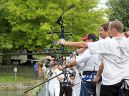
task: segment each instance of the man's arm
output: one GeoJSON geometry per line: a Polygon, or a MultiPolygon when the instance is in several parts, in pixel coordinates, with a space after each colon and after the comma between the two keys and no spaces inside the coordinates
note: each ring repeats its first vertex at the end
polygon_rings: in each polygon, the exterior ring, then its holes
{"type": "Polygon", "coordinates": [[[81,49],[77,49],[76,51],[78,55],[82,53],[87,49],[83,48],[79,48],[81,49]]]}
{"type": "Polygon", "coordinates": [[[89,51],[87,48],[82,54],[81,56],[80,54],[80,56],[76,58],[77,59],[73,61],[68,65],[65,66],[69,68],[70,67],[72,67],[76,65],[76,64],[80,64],[84,62],[86,62],[90,59],[89,58],[93,57],[92,56],[89,51]]]}
{"type": "Polygon", "coordinates": [[[70,58],[73,58],[83,53],[86,49],[87,48],[80,48],[75,51],[71,53],[73,54],[70,55],[70,58]]]}
{"type": "Polygon", "coordinates": [[[59,43],[63,45],[75,47],[80,48],[87,48],[88,46],[86,42],[68,42],[63,39],[61,39],[60,38],[59,43]]]}
{"type": "Polygon", "coordinates": [[[104,68],[104,64],[102,64],[99,66],[99,70],[98,70],[96,75],[94,79],[93,78],[93,82],[99,82],[100,78],[101,78],[101,74],[102,74],[104,68]]]}
{"type": "Polygon", "coordinates": [[[90,43],[84,42],[70,42],[63,40],[65,39],[60,39],[59,43],[63,45],[77,47],[84,48],[88,48],[89,49],[91,54],[112,54],[110,50],[111,50],[111,44],[108,42],[113,42],[111,41],[112,39],[108,37],[109,38],[104,39],[94,42],[88,42],[90,43]]]}

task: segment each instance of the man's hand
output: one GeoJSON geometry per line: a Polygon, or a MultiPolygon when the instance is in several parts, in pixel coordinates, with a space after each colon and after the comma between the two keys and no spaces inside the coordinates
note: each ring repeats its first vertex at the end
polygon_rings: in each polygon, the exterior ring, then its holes
{"type": "Polygon", "coordinates": [[[62,65],[57,67],[61,70],[63,70],[67,68],[67,65],[62,65]]]}
{"type": "Polygon", "coordinates": [[[75,59],[77,55],[78,57],[78,55],[77,51],[76,51],[72,52],[72,54],[70,56],[70,58],[74,58],[75,56],[75,59]]]}
{"type": "Polygon", "coordinates": [[[59,42],[59,44],[66,45],[67,43],[68,42],[63,39],[60,39],[59,42]]]}
{"type": "Polygon", "coordinates": [[[74,52],[72,52],[72,55],[71,53],[70,58],[74,58],[75,57],[76,59],[76,53],[74,52]]]}
{"type": "Polygon", "coordinates": [[[66,69],[66,65],[62,65],[62,70],[66,69]]]}
{"type": "Polygon", "coordinates": [[[58,69],[61,70],[63,70],[62,65],[58,65],[58,69]]]}
{"type": "Polygon", "coordinates": [[[53,61],[55,61],[53,60],[55,59],[50,56],[46,56],[46,59],[53,61]]]}
{"type": "Polygon", "coordinates": [[[48,80],[49,76],[47,75],[45,75],[44,79],[47,80],[48,80]]]}
{"type": "Polygon", "coordinates": [[[92,82],[97,83],[100,81],[101,76],[97,76],[97,74],[94,79],[93,78],[92,82]]]}

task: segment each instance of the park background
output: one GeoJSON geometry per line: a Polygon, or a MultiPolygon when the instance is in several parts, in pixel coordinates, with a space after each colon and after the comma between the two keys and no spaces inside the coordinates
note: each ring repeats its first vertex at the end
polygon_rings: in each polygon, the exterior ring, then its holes
{"type": "MultiPolygon", "coordinates": [[[[32,84],[36,82],[34,79],[33,65],[31,61],[34,58],[38,58],[36,59],[42,60],[45,55],[44,53],[46,49],[50,48],[53,43],[53,41],[58,41],[60,38],[60,33],[56,34],[53,33],[56,32],[61,32],[60,28],[61,26],[55,21],[57,21],[63,12],[64,33],[68,33],[71,34],[66,36],[68,40],[73,41],[81,41],[81,38],[87,34],[88,33],[93,33],[97,35],[95,36],[99,36],[99,33],[98,33],[100,25],[106,22],[117,19],[122,21],[124,24],[124,32],[128,31],[129,25],[129,5],[128,0],[0,0],[0,82],[1,84],[16,83],[24,83],[32,81],[34,82],[32,84]],[[14,66],[15,67],[17,67],[17,80],[15,80],[14,66]],[[41,54],[39,55],[32,55],[34,54],[41,54]]],[[[5,93],[1,94],[6,90],[2,90],[0,93],[0,96],[5,96],[5,93]]],[[[53,48],[57,48],[61,46],[58,45],[54,45],[53,48]]],[[[76,49],[74,49],[68,48],[67,50],[71,51],[76,49]]],[[[15,96],[19,96],[21,95],[17,95],[15,96]]],[[[13,94],[15,93],[10,93],[13,94]]]]}

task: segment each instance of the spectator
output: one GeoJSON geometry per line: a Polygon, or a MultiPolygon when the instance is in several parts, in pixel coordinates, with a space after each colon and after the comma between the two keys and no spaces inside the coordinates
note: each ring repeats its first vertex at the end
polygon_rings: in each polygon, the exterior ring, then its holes
{"type": "Polygon", "coordinates": [[[48,83],[50,83],[48,84],[48,89],[49,89],[50,96],[59,96],[60,93],[60,83],[58,82],[64,78],[60,75],[60,76],[57,76],[57,75],[61,74],[62,71],[61,71],[58,69],[58,66],[54,58],[52,58],[51,56],[47,56],[46,58],[50,60],[50,64],[51,64],[51,69],[49,73],[49,78],[48,79],[51,79],[48,83]],[[51,78],[53,78],[52,80],[51,78]],[[56,76],[57,76],[57,77],[56,76]],[[53,77],[54,77],[54,78],[53,77]]]}
{"type": "Polygon", "coordinates": [[[41,79],[43,74],[42,69],[42,65],[43,67],[42,63],[39,63],[38,70],[38,75],[39,81],[41,79]]]}
{"type": "Polygon", "coordinates": [[[34,62],[34,67],[35,79],[38,80],[39,79],[38,74],[38,69],[39,67],[38,62],[34,62]]]}

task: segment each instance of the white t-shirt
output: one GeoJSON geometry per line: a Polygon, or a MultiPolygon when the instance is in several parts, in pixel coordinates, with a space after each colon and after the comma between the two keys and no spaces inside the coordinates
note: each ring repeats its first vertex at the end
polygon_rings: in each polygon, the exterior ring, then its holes
{"type": "MultiPolygon", "coordinates": [[[[59,79],[58,81],[57,77],[54,76],[60,75],[58,74],[61,74],[63,72],[58,69],[54,69],[56,70],[51,70],[52,72],[52,76],[50,78],[53,78],[53,79],[50,80],[49,82],[49,86],[58,86],[56,85],[60,86],[59,79]],[[53,77],[56,77],[55,78],[54,78],[53,77]]],[[[62,77],[60,76],[62,75],[58,76],[59,77],[62,77]]]]}
{"type": "Polygon", "coordinates": [[[78,71],[76,67],[73,67],[76,73],[74,81],[73,79],[72,82],[74,85],[72,88],[73,89],[72,92],[72,96],[80,96],[80,92],[81,84],[81,79],[79,75],[78,71]]]}
{"type": "Polygon", "coordinates": [[[95,71],[93,70],[98,71],[99,65],[101,63],[100,56],[101,55],[95,54],[92,55],[89,51],[89,49],[86,49],[83,53],[76,58],[76,61],[79,67],[80,70],[80,67],[82,71],[95,71]]]}
{"type": "Polygon", "coordinates": [[[124,37],[116,37],[112,38],[112,39],[108,37],[107,39],[106,37],[106,39],[91,43],[88,43],[88,48],[92,54],[93,54],[97,53],[102,55],[104,65],[104,69],[102,75],[102,84],[105,85],[113,85],[119,82],[124,78],[128,78],[129,76],[129,39],[128,39],[124,37]]]}

